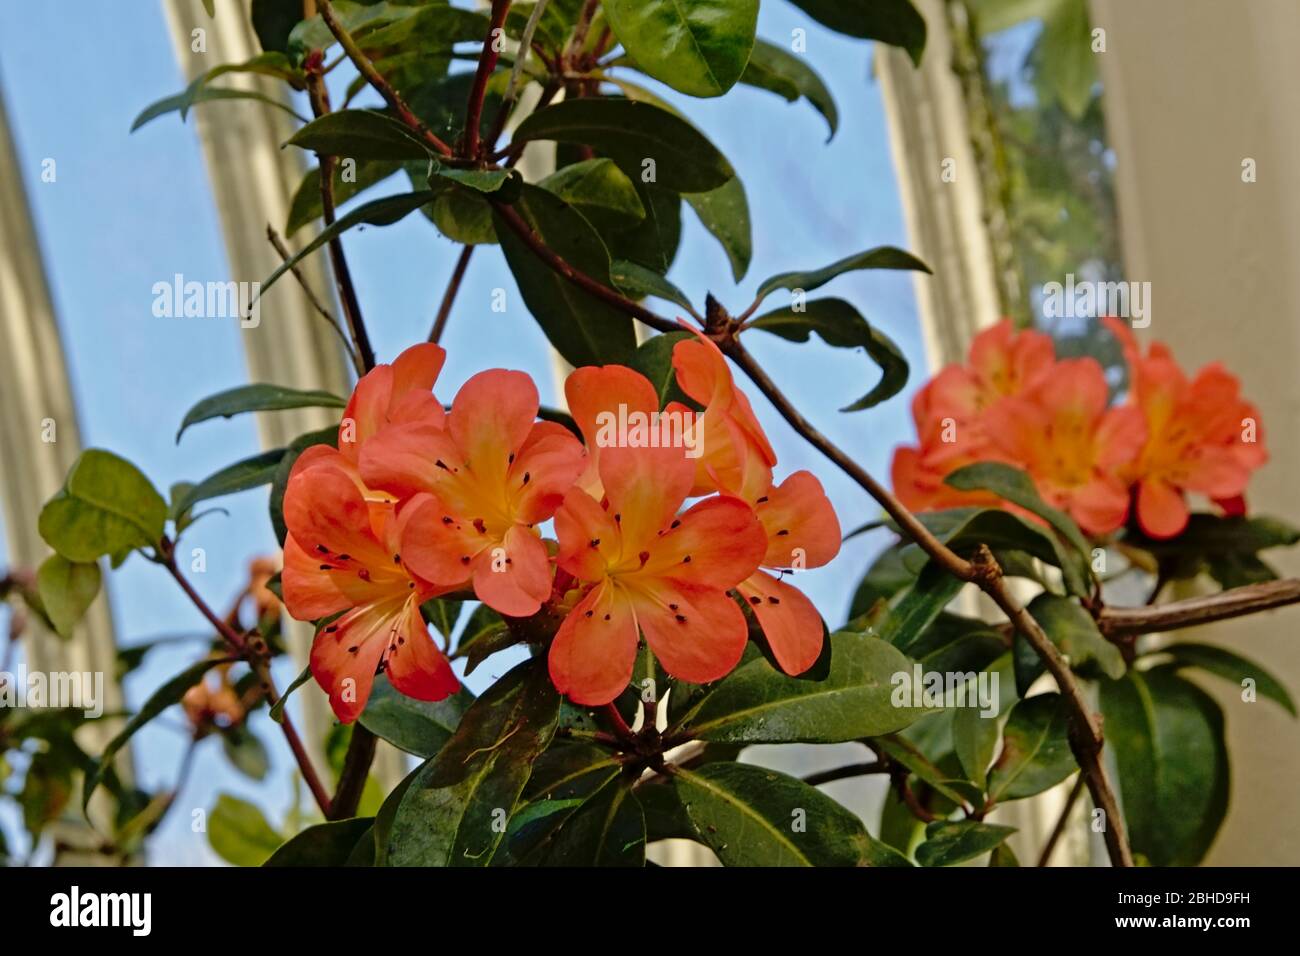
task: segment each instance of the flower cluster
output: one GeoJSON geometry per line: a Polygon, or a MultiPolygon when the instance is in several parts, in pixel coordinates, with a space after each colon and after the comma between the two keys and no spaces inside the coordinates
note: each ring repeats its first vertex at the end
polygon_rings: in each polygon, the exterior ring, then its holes
{"type": "Polygon", "coordinates": [[[1027,471],[1044,500],[1069,513],[1086,533],[1103,537],[1124,525],[1132,512],[1144,533],[1157,539],[1178,536],[1188,523],[1187,491],[1206,495],[1230,515],[1244,513],[1244,491],[1252,471],[1268,460],[1256,408],[1239,396],[1239,381],[1216,362],[1188,378],[1165,345],[1155,342],[1143,355],[1126,323],[1112,317],[1103,320],[1120,341],[1129,369],[1129,390],[1122,403],[1110,404],[1103,368],[1093,358],[1056,359],[1050,337],[1033,330],[1015,331],[1007,319],[977,335],[966,365],[948,365],[917,394],[912,407],[919,445],[896,449],[892,471],[893,485],[902,502],[914,511],[999,503],[992,493],[960,491],[943,483],[946,475],[977,461],[1001,461],[1027,471]]]}
{"type": "Polygon", "coordinates": [[[817,478],[801,470],[774,485],[775,454],[716,345],[701,336],[676,343],[672,361],[680,389],[702,412],[677,402],[663,408],[650,380],[623,365],[579,368],[565,382],[566,399],[582,440],[561,424],[539,420],[538,389],[525,373],[495,369],[470,377],[446,411],[431,392],[446,356],[436,344],[418,345],[360,379],[340,424],[338,447],[312,446],[296,461],[285,492],[284,601],[294,618],[319,622],[310,667],[341,721],[354,721],[364,708],[377,672],[384,671],[395,689],[419,700],[441,700],[459,687],[448,660],[430,637],[419,607],[438,595],[465,590],[508,619],[563,615],[548,651],[549,674],[558,690],[580,705],[607,704],[628,686],[642,636],[670,676],[695,683],[717,680],[738,665],[754,619],[779,665],[791,675],[806,671],[820,655],[824,625],[809,599],[782,577],[785,570],[817,567],[830,561],[840,549],[839,522],[817,478]],[[693,423],[689,441],[658,441],[642,432],[619,434],[609,422],[653,421],[662,415],[693,423]],[[549,522],[556,540],[543,537],[549,522]]]}

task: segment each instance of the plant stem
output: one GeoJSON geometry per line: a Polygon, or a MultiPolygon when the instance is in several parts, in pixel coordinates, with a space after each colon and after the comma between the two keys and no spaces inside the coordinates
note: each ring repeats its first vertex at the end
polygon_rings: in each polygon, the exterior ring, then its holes
{"type": "Polygon", "coordinates": [[[329,820],[340,820],[355,817],[375,754],[377,737],[358,722],[353,724],[352,732],[338,784],[327,815],[329,820]]]}
{"type": "Polygon", "coordinates": [[[478,158],[480,146],[479,131],[487,83],[498,62],[500,51],[499,46],[504,33],[504,23],[512,0],[492,0],[490,23],[479,58],[473,83],[467,100],[461,155],[472,160],[478,158]]]}
{"type": "Polygon", "coordinates": [[[1052,832],[1042,850],[1036,866],[1043,867],[1048,865],[1051,856],[1064,831],[1073,808],[1084,788],[1085,784],[1084,778],[1081,774],[1077,779],[1063,807],[1052,832]]]}
{"type": "Polygon", "coordinates": [[[398,93],[378,71],[353,38],[342,25],[328,0],[316,0],[321,17],[362,76],[381,96],[401,121],[413,129],[437,152],[446,157],[451,157],[453,153],[450,147],[430,130],[425,125],[413,112],[398,93]]]}
{"type": "Polygon", "coordinates": [[[428,339],[429,342],[435,343],[439,342],[447,324],[453,304],[459,290],[475,247],[471,245],[465,245],[458,258],[444,295],[428,339]]]}
{"type": "Polygon", "coordinates": [[[1248,585],[1215,593],[1160,605],[1129,608],[1103,608],[1098,617],[1098,626],[1105,635],[1110,637],[1167,631],[1239,617],[1300,602],[1300,579],[1289,578],[1248,585]]]}
{"type": "Polygon", "coordinates": [[[881,761],[852,764],[811,774],[802,778],[804,783],[814,786],[835,781],[859,776],[890,773],[892,769],[881,761]]]}
{"type": "MultiPolygon", "coordinates": [[[[296,264],[291,264],[289,270],[299,284],[309,302],[317,312],[327,323],[339,338],[359,377],[365,374],[366,369],[352,344],[333,316],[324,306],[309,285],[296,264]]],[[[267,238],[283,261],[287,264],[291,258],[291,253],[273,227],[268,222],[267,229],[267,238]]]]}

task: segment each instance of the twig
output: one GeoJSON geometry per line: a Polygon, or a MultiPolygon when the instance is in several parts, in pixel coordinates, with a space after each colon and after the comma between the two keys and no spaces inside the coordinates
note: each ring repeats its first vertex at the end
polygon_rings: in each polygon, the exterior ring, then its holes
{"type": "Polygon", "coordinates": [[[401,121],[405,123],[418,133],[435,151],[446,157],[454,155],[451,148],[431,131],[413,112],[398,93],[378,71],[353,38],[342,25],[331,5],[330,0],[316,0],[319,12],[326,25],[352,61],[358,71],[381,96],[401,121]]]}
{"type": "Polygon", "coordinates": [[[1066,827],[1074,806],[1082,792],[1085,785],[1084,777],[1080,773],[1066,800],[1052,832],[1042,850],[1037,864],[1040,868],[1048,865],[1050,858],[1066,827]]]}
{"type": "MultiPolygon", "coordinates": [[[[246,660],[257,675],[266,692],[269,704],[274,707],[279,697],[265,659],[251,650],[245,638],[214,612],[181,572],[175,561],[172,543],[164,537],[158,549],[161,562],[199,611],[235,651],[246,660]]],[[[281,725],[284,734],[301,772],[322,813],[329,818],[330,798],[306,751],[289,714],[285,710],[281,725]]]]}
{"type": "Polygon", "coordinates": [[[866,775],[890,773],[892,768],[882,762],[876,761],[848,765],[810,774],[802,778],[804,783],[814,786],[843,779],[866,775]]]}
{"type": "Polygon", "coordinates": [[[475,246],[466,244],[458,258],[444,295],[429,336],[428,341],[434,343],[439,342],[447,324],[453,304],[462,282],[475,246]]]}
{"type": "Polygon", "coordinates": [[[479,132],[487,83],[498,62],[504,23],[512,0],[492,0],[490,23],[488,33],[484,40],[473,82],[467,101],[461,155],[470,159],[477,159],[480,147],[479,132]]]}
{"type": "MultiPolygon", "coordinates": [[[[339,338],[359,377],[365,374],[365,368],[348,338],[331,313],[325,308],[295,264],[291,264],[288,269],[297,281],[309,302],[339,338]]],[[[267,227],[267,238],[283,261],[288,264],[292,258],[292,254],[274,228],[268,222],[267,227]]]]}
{"type": "Polygon", "coordinates": [[[1098,615],[1098,626],[1107,637],[1169,631],[1248,615],[1300,602],[1300,579],[1289,578],[1243,586],[1212,594],[1159,605],[1129,608],[1106,607],[1098,615]]]}
{"type": "Polygon", "coordinates": [[[341,820],[355,816],[367,782],[375,754],[377,737],[357,721],[353,727],[343,766],[327,818],[331,820],[341,820]]]}

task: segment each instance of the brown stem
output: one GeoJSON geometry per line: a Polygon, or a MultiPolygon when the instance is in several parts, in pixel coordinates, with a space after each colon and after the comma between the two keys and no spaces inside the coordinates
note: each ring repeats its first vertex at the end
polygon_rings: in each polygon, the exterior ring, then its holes
{"type": "Polygon", "coordinates": [[[1063,807],[1052,832],[1042,850],[1037,863],[1039,867],[1047,866],[1054,850],[1064,832],[1070,815],[1085,786],[1085,780],[1080,774],[1071,790],[1063,807]]]}
{"type": "Polygon", "coordinates": [[[466,244],[458,258],[444,295],[429,336],[428,341],[434,343],[439,342],[447,324],[453,304],[462,282],[475,246],[466,244]]]}
{"type": "Polygon", "coordinates": [[[499,60],[499,46],[505,20],[512,0],[492,0],[490,23],[479,58],[474,79],[467,102],[461,155],[470,159],[478,158],[480,142],[479,131],[487,83],[499,60]]]}
{"type": "Polygon", "coordinates": [[[1249,615],[1300,602],[1300,579],[1289,578],[1243,586],[1212,594],[1159,605],[1129,608],[1107,607],[1100,612],[1097,625],[1106,636],[1111,637],[1167,631],[1249,615]]]}
{"type": "Polygon", "coordinates": [[[437,152],[447,158],[454,154],[450,147],[430,130],[413,112],[398,93],[378,71],[350,34],[342,25],[328,0],[316,0],[321,17],[358,71],[381,96],[401,121],[413,129],[437,152]]]}
{"type": "Polygon", "coordinates": [[[298,283],[309,302],[316,311],[339,337],[358,375],[364,375],[366,370],[354,347],[338,324],[333,315],[326,309],[301,273],[296,263],[291,264],[292,254],[274,228],[268,222],[267,229],[267,238],[298,283]]]}
{"type": "Polygon", "coordinates": [[[623,741],[635,740],[635,735],[614,703],[610,703],[604,706],[604,712],[614,729],[615,737],[623,741]]]}
{"type": "Polygon", "coordinates": [[[890,773],[892,769],[881,761],[852,764],[811,774],[802,778],[804,783],[814,786],[843,779],[867,775],[890,773]]]}
{"type": "Polygon", "coordinates": [[[327,815],[330,820],[348,819],[356,815],[375,755],[377,737],[358,722],[354,724],[339,781],[327,815]]]}
{"type": "MultiPolygon", "coordinates": [[[[232,648],[249,663],[263,685],[269,704],[273,707],[279,699],[266,659],[252,650],[245,638],[214,612],[179,569],[176,563],[171,542],[164,538],[159,547],[159,554],[165,567],[194,605],[232,648]]],[[[330,810],[330,797],[312,763],[287,711],[284,711],[281,727],[300,770],[321,812],[328,818],[330,810]]]]}

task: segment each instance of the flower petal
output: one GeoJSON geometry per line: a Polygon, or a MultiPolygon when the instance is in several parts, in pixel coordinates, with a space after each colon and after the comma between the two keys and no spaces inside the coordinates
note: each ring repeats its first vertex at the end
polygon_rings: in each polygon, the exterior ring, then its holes
{"type": "Polygon", "coordinates": [[[767,552],[762,562],[764,566],[780,568],[794,567],[802,569],[824,566],[839,553],[842,538],[840,526],[834,510],[819,480],[809,471],[798,471],[787,477],[784,482],[769,491],[765,501],[761,500],[755,505],[755,511],[764,528],[768,541],[767,552]]]}
{"type": "Polygon", "coordinates": [[[339,578],[332,572],[321,569],[321,555],[307,552],[290,533],[284,543],[284,565],[282,573],[282,591],[286,608],[291,616],[298,620],[309,621],[340,612],[353,606],[353,600],[338,587],[339,578]]]}
{"type": "Polygon", "coordinates": [[[607,568],[618,564],[622,556],[622,533],[612,515],[583,490],[576,488],[569,492],[555,517],[555,529],[559,544],[557,562],[558,566],[580,580],[590,582],[600,581],[605,575],[607,568]]]}
{"type": "Polygon", "coordinates": [[[592,706],[609,703],[626,688],[632,676],[638,645],[637,629],[630,602],[625,591],[606,581],[592,589],[567,616],[551,644],[548,656],[549,674],[557,690],[578,704],[592,706]]]}
{"type": "Polygon", "coordinates": [[[517,525],[508,530],[503,540],[482,550],[474,562],[473,583],[476,596],[484,603],[501,614],[516,617],[527,617],[535,614],[551,594],[550,563],[546,548],[536,532],[517,525]]]}
{"type": "Polygon", "coordinates": [[[325,548],[323,553],[350,555],[361,566],[384,565],[389,557],[379,545],[372,531],[371,509],[348,471],[325,460],[292,474],[286,488],[283,511],[286,527],[302,547],[309,551],[325,548]]]}
{"type": "Polygon", "coordinates": [[[385,668],[393,687],[406,696],[425,701],[441,700],[456,692],[460,686],[447,659],[431,638],[417,602],[413,600],[407,602],[404,612],[396,625],[396,630],[390,637],[384,660],[385,668]]]}
{"type": "Polygon", "coordinates": [[[767,537],[752,508],[740,499],[727,496],[712,496],[697,503],[670,525],[670,529],[646,549],[648,558],[635,576],[639,580],[652,577],[688,582],[695,586],[726,590],[748,577],[757,569],[767,548],[767,537]]]}
{"type": "Polygon", "coordinates": [[[1160,539],[1171,538],[1181,533],[1186,526],[1189,516],[1187,505],[1181,491],[1158,479],[1146,479],[1140,483],[1137,500],[1137,517],[1142,530],[1150,537],[1160,539]]]}
{"type": "Polygon", "coordinates": [[[400,552],[403,564],[419,577],[443,587],[457,586],[470,580],[473,573],[473,563],[480,553],[493,542],[493,538],[480,531],[469,522],[450,512],[436,496],[429,496],[407,506],[403,511],[404,526],[402,532],[400,552]]]}
{"type": "Polygon", "coordinates": [[[723,677],[739,664],[748,636],[748,627],[743,613],[735,601],[723,591],[658,580],[638,584],[635,589],[629,589],[638,624],[651,648],[668,673],[676,678],[694,683],[706,683],[723,677]]]}
{"type": "Polygon", "coordinates": [[[339,720],[345,723],[352,723],[364,709],[371,692],[374,676],[386,648],[389,632],[399,619],[405,602],[391,601],[382,604],[368,604],[354,609],[320,630],[313,643],[310,658],[311,671],[318,684],[328,693],[331,706],[339,720]]]}
{"type": "Polygon", "coordinates": [[[683,447],[647,447],[629,448],[616,446],[602,449],[600,464],[600,474],[612,511],[621,527],[625,550],[634,551],[648,545],[671,520],[691,489],[695,471],[693,462],[685,456],[683,447]]]}
{"type": "Polygon", "coordinates": [[[801,591],[780,579],[759,570],[738,587],[756,616],[774,656],[783,671],[792,676],[805,672],[816,662],[821,653],[825,634],[822,620],[812,603],[801,591]]]}
{"type": "Polygon", "coordinates": [[[448,419],[448,429],[461,454],[463,464],[478,480],[495,488],[503,482],[513,455],[517,453],[529,435],[539,408],[538,393],[532,379],[523,372],[491,369],[472,376],[455,397],[448,419]]]}
{"type": "Polygon", "coordinates": [[[525,524],[534,524],[552,517],[587,465],[583,446],[566,427],[552,422],[536,422],[517,454],[506,481],[514,519],[525,524]]]}

